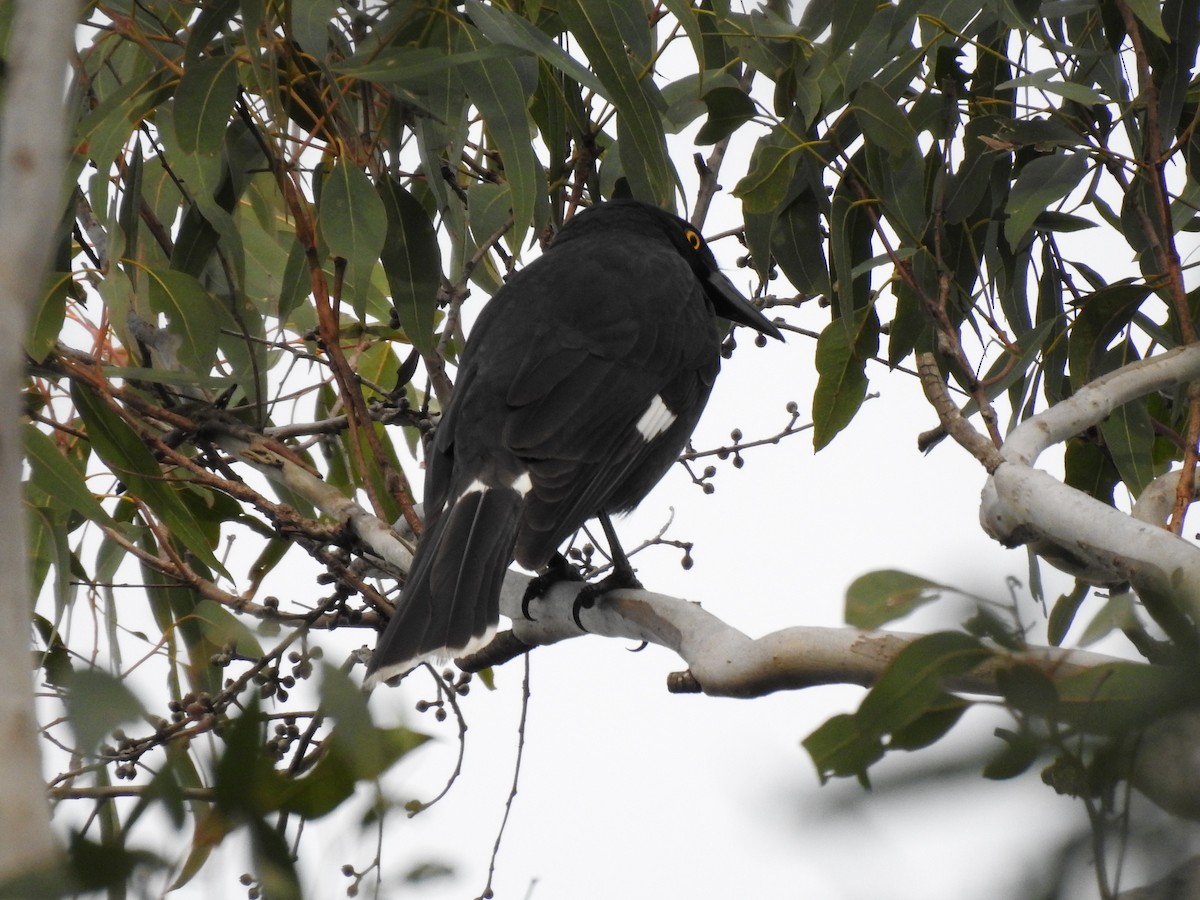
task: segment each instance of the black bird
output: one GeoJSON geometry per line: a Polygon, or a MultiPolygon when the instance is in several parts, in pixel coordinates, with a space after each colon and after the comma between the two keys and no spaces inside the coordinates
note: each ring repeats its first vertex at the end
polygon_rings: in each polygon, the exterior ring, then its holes
{"type": "Polygon", "coordinates": [[[483,309],[462,354],[455,391],[428,450],[425,495],[426,523],[403,594],[367,668],[374,681],[402,674],[424,660],[461,655],[480,646],[496,630],[501,583],[512,560],[533,571],[549,563],[561,543],[592,517],[634,509],[676,460],[700,417],[720,366],[721,317],[782,340],[779,330],[723,276],[703,238],[688,222],[648,204],[616,199],[579,212],[562,229],[545,253],[511,278],[483,309]]]}

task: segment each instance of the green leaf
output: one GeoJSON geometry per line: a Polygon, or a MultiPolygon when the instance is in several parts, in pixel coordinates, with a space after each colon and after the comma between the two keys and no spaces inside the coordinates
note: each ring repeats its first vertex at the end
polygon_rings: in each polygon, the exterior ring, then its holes
{"type": "Polygon", "coordinates": [[[270,814],[279,809],[286,787],[284,779],[275,769],[264,748],[264,721],[256,695],[252,695],[252,700],[241,714],[223,723],[222,733],[225,749],[216,765],[212,786],[217,809],[228,821],[222,828],[229,828],[249,818],[270,814]]]}
{"type": "Polygon", "coordinates": [[[858,577],[847,589],[845,611],[846,623],[857,628],[874,629],[903,616],[938,597],[946,588],[925,578],[898,570],[880,570],[858,577]]]}
{"type": "Polygon", "coordinates": [[[1153,456],[1154,434],[1153,422],[1144,398],[1124,404],[1115,410],[1101,423],[1100,428],[1106,446],[1123,482],[1134,496],[1138,496],[1157,474],[1153,456]]]}
{"type": "Polygon", "coordinates": [[[523,56],[522,51],[514,46],[487,46],[474,50],[450,53],[440,48],[393,47],[378,51],[373,48],[368,52],[357,54],[332,67],[334,71],[366,80],[423,87],[429,77],[449,74],[466,64],[477,63],[489,64],[499,60],[523,56]]]}
{"type": "Polygon", "coordinates": [[[474,248],[481,247],[493,238],[498,231],[508,223],[510,216],[509,190],[506,185],[486,182],[478,182],[467,188],[467,221],[474,248]]]}
{"type": "Polygon", "coordinates": [[[471,100],[483,117],[488,134],[499,151],[502,162],[501,176],[509,185],[513,219],[513,242],[520,244],[532,222],[535,204],[540,191],[538,165],[530,138],[532,128],[524,99],[526,92],[512,60],[498,59],[487,63],[473,62],[460,65],[456,70],[471,100]]]}
{"type": "MultiPolygon", "coordinates": [[[[873,260],[874,218],[867,213],[859,191],[865,188],[857,176],[848,173],[835,187],[830,206],[830,246],[835,318],[848,333],[861,323],[860,317],[871,304],[871,268],[876,264],[873,260]]],[[[850,160],[849,169],[860,172],[868,168],[868,147],[861,147],[850,160]]]]}
{"type": "Polygon", "coordinates": [[[878,736],[866,733],[862,730],[856,716],[848,714],[840,714],[829,719],[803,740],[802,744],[814,762],[822,784],[832,777],[856,776],[864,786],[868,786],[867,769],[884,756],[884,745],[878,736]]]}
{"type": "Polygon", "coordinates": [[[796,146],[782,143],[785,135],[774,132],[759,139],[753,152],[747,174],[741,178],[733,190],[732,194],[742,200],[743,211],[745,215],[772,213],[782,204],[788,192],[797,161],[796,146]]]}
{"type": "MultiPolygon", "coordinates": [[[[175,880],[171,886],[172,890],[178,889],[191,880],[202,867],[210,855],[213,848],[212,843],[200,840],[200,827],[209,808],[208,804],[197,800],[193,800],[188,803],[192,811],[193,829],[193,838],[192,847],[175,880]]],[[[201,788],[205,786],[189,752],[182,747],[179,742],[171,742],[166,745],[167,766],[176,779],[181,788],[201,788]]]]}
{"type": "Polygon", "coordinates": [[[997,685],[1007,704],[1014,709],[1030,715],[1053,721],[1057,714],[1059,698],[1057,690],[1051,678],[1041,670],[1031,665],[1017,664],[1005,668],[999,669],[996,674],[997,685]]]}
{"type": "Polygon", "coordinates": [[[134,380],[144,384],[160,384],[181,387],[198,387],[218,392],[226,389],[234,384],[234,380],[226,376],[209,375],[195,375],[190,372],[183,372],[147,367],[105,366],[100,367],[102,373],[106,379],[117,379],[134,380]]]}
{"type": "Polygon", "coordinates": [[[95,522],[112,526],[116,524],[88,488],[81,472],[61,453],[53,440],[32,424],[26,424],[23,429],[23,442],[25,455],[32,468],[32,483],[55,501],[95,522]]]}
{"type": "Polygon", "coordinates": [[[1128,7],[1135,15],[1151,32],[1164,41],[1170,42],[1172,38],[1163,25],[1161,4],[1160,0],[1126,0],[1128,7]]]}
{"type": "Polygon", "coordinates": [[[1199,690],[1192,670],[1120,661],[1091,667],[1056,680],[1060,720],[1093,734],[1119,734],[1131,728],[1144,725],[1185,702],[1195,700],[1199,690]]]}
{"type": "MultiPolygon", "coordinates": [[[[986,385],[985,395],[990,401],[1020,381],[1024,383],[1029,376],[1036,357],[1041,354],[1057,322],[1053,317],[1041,321],[1020,337],[1019,343],[1015,348],[1005,347],[983,380],[986,385]]],[[[963,416],[969,417],[978,412],[978,402],[973,398],[962,407],[963,416]]]]}
{"type": "MultiPolygon", "coordinates": [[[[1053,76],[1061,74],[1058,68],[1052,67],[1006,81],[996,86],[996,90],[1005,90],[1021,87],[1031,87],[1044,92],[1055,94],[1084,105],[1103,105],[1106,101],[1104,95],[1091,87],[1074,82],[1056,80],[1053,76]]],[[[1145,0],[1148,2],[1157,4],[1157,0],[1145,0]]]]}
{"type": "Polygon", "coordinates": [[[1033,736],[1025,732],[1016,733],[1002,728],[996,728],[995,735],[1004,741],[1004,748],[990,759],[983,769],[983,777],[994,780],[1006,780],[1024,773],[1036,760],[1040,752],[1040,744],[1033,736]]]}
{"type": "Polygon", "coordinates": [[[175,131],[179,147],[186,153],[218,153],[223,145],[227,123],[233,107],[238,85],[237,60],[234,56],[207,58],[187,65],[176,91],[173,103],[175,131]]]}
{"type": "Polygon", "coordinates": [[[845,2],[836,2],[832,4],[830,53],[835,56],[839,56],[851,46],[869,25],[878,5],[874,0],[845,0],[845,2]]]}
{"type": "Polygon", "coordinates": [[[1034,159],[1023,167],[1011,189],[1007,210],[1008,217],[1004,224],[1004,233],[1009,245],[1015,247],[1037,218],[1049,205],[1063,198],[1083,180],[1089,165],[1087,157],[1077,153],[1057,153],[1034,159]]]}
{"type": "Polygon", "coordinates": [[[1078,642],[1081,647],[1087,647],[1106,637],[1114,631],[1123,629],[1140,627],[1132,593],[1128,590],[1112,592],[1106,602],[1087,624],[1079,638],[1078,642]]]}
{"type": "Polygon", "coordinates": [[[1053,646],[1060,646],[1068,633],[1080,606],[1090,591],[1090,585],[1078,579],[1074,588],[1068,593],[1059,596],[1050,611],[1047,627],[1048,633],[1048,642],[1053,646]]]}
{"type": "Polygon", "coordinates": [[[317,818],[331,812],[352,796],[358,781],[377,779],[395,762],[427,740],[426,736],[403,728],[378,728],[373,724],[363,692],[337,667],[323,666],[321,693],[321,709],[335,720],[333,733],[324,743],[322,756],[307,774],[289,784],[282,807],[308,818],[317,818]]]}
{"type": "Polygon", "coordinates": [[[663,6],[670,11],[683,28],[691,43],[694,57],[701,70],[719,68],[725,60],[708,60],[705,48],[706,31],[701,21],[709,19],[710,10],[703,7],[697,9],[692,6],[691,0],[664,0],[663,6]]]}
{"type": "Polygon", "coordinates": [[[1108,453],[1094,441],[1074,437],[1067,442],[1065,452],[1065,483],[1110,506],[1114,505],[1114,487],[1121,478],[1108,453]]]}
{"type": "Polygon", "coordinates": [[[380,257],[398,317],[408,339],[414,346],[426,352],[432,351],[435,316],[442,273],[439,247],[433,225],[421,204],[392,177],[388,176],[380,180],[378,188],[386,219],[387,227],[380,257]]]}
{"type": "Polygon", "coordinates": [[[827,260],[824,252],[825,238],[821,228],[820,205],[811,191],[805,190],[783,209],[771,230],[770,239],[771,251],[780,268],[797,290],[813,295],[829,295],[832,291],[827,260]]]}
{"type": "Polygon", "coordinates": [[[146,115],[170,96],[175,84],[165,67],[146,72],[109,93],[85,116],[78,122],[71,144],[81,154],[93,159],[106,170],[128,140],[131,133],[146,115]]]}
{"type": "Polygon", "coordinates": [[[1146,284],[1124,281],[1107,286],[1082,297],[1079,304],[1080,310],[1070,331],[1068,355],[1072,388],[1078,389],[1105,371],[1101,369],[1110,344],[1129,324],[1151,290],[1146,284]]]}
{"type": "Polygon", "coordinates": [[[95,451],[132,492],[147,504],[176,538],[207,566],[227,578],[229,574],[213,553],[203,529],[176,494],[172,484],[136,433],[99,397],[73,379],[71,387],[72,400],[87,428],[88,440],[95,451]]]}
{"type": "Polygon", "coordinates": [[[347,282],[352,288],[354,309],[360,320],[365,319],[368,293],[372,270],[383,249],[387,235],[388,223],[384,204],[365,173],[359,167],[339,158],[323,184],[318,205],[318,221],[322,237],[334,257],[344,258],[348,262],[347,282]]]}
{"type": "Polygon", "coordinates": [[[1034,228],[1041,231],[1052,231],[1064,233],[1076,232],[1096,227],[1096,223],[1080,216],[1049,210],[1040,213],[1034,222],[1034,228]]]}
{"type": "Polygon", "coordinates": [[[34,596],[39,595],[48,574],[53,569],[55,576],[53,598],[56,621],[64,614],[71,601],[72,556],[68,543],[67,524],[62,510],[26,502],[25,506],[26,524],[26,541],[32,592],[34,596]]]}
{"type": "Polygon", "coordinates": [[[912,722],[943,701],[945,678],[967,673],[992,656],[993,652],[976,639],[960,632],[946,631],[925,635],[915,640],[897,654],[864,699],[855,715],[864,731],[880,735],[889,734],[912,722]]]}
{"type": "Polygon", "coordinates": [[[618,111],[617,129],[619,160],[636,198],[667,208],[673,208],[677,175],[667,155],[661,117],[651,103],[643,83],[650,71],[636,71],[623,42],[614,40],[613,36],[622,32],[621,22],[626,20],[620,0],[563,0],[557,6],[560,15],[606,88],[618,111]]]}
{"type": "Polygon", "coordinates": [[[320,696],[322,710],[333,718],[336,724],[333,740],[345,769],[354,779],[374,777],[382,771],[382,761],[378,746],[370,739],[374,726],[363,691],[339,668],[326,664],[322,668],[320,696]]]}
{"type": "Polygon", "coordinates": [[[293,0],[288,5],[291,27],[288,34],[309,54],[319,60],[325,58],[328,50],[331,23],[338,17],[339,5],[335,0],[293,0]]]}
{"type": "Polygon", "coordinates": [[[851,106],[867,141],[878,146],[889,156],[909,156],[915,159],[919,156],[916,133],[904,112],[884,88],[873,82],[865,82],[856,92],[851,106]]]}
{"type": "Polygon", "coordinates": [[[944,692],[940,698],[930,704],[926,711],[904,725],[894,730],[887,746],[888,750],[916,751],[931,745],[945,736],[972,704],[967,700],[944,692]]]}
{"type": "Polygon", "coordinates": [[[71,275],[66,272],[56,272],[51,275],[52,280],[34,312],[25,340],[25,348],[31,359],[40,363],[50,354],[61,335],[66,315],[66,307],[72,280],[71,275]]]}
{"type": "MultiPolygon", "coordinates": [[[[928,168],[916,153],[889,153],[870,141],[864,149],[870,186],[881,201],[888,222],[898,233],[902,243],[908,247],[921,246],[929,218],[925,196],[924,176],[928,168]]],[[[970,284],[959,284],[960,289],[970,290],[970,284]]]]}
{"type": "Polygon", "coordinates": [[[858,318],[860,323],[853,336],[853,340],[842,321],[836,320],[825,327],[818,338],[815,359],[818,381],[813,397],[814,448],[819,451],[850,423],[865,399],[868,382],[865,372],[866,360],[877,353],[879,323],[873,307],[862,310],[858,318]]]}
{"type": "Polygon", "coordinates": [[[465,8],[472,21],[482,34],[495,44],[506,45],[532,53],[586,88],[608,100],[605,87],[592,71],[572,57],[550,37],[528,20],[509,11],[498,5],[486,4],[478,0],[467,0],[465,8]]]}
{"type": "Polygon", "coordinates": [[[35,650],[35,655],[47,683],[56,687],[65,687],[73,672],[72,657],[58,631],[48,619],[35,613],[31,618],[44,647],[42,651],[35,650]]]}
{"type": "Polygon", "coordinates": [[[225,318],[223,308],[214,296],[204,289],[192,275],[166,268],[146,268],[146,273],[149,290],[149,299],[152,310],[167,315],[167,332],[180,341],[176,351],[180,362],[194,375],[207,376],[213,367],[221,326],[225,318]]]}
{"type": "Polygon", "coordinates": [[[697,134],[695,141],[698,145],[714,144],[730,135],[755,115],[757,108],[753,100],[740,87],[724,86],[716,86],[703,95],[703,101],[707,109],[707,118],[697,134]]]}
{"type": "Polygon", "coordinates": [[[106,672],[93,668],[75,669],[67,679],[68,689],[66,697],[67,715],[76,736],[78,748],[85,753],[92,754],[103,739],[119,725],[141,719],[146,713],[140,701],[121,680],[106,672]]]}
{"type": "Polygon", "coordinates": [[[264,651],[253,631],[242,621],[216,602],[208,599],[201,599],[189,616],[198,622],[200,634],[214,647],[222,648],[232,644],[239,654],[252,657],[261,657],[264,651]]]}

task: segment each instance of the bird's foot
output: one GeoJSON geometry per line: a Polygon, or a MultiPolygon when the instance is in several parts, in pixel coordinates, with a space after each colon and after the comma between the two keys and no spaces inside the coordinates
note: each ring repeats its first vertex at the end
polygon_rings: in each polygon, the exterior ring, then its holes
{"type": "Polygon", "coordinates": [[[640,590],[644,587],[637,578],[632,568],[627,566],[619,567],[599,582],[585,584],[577,594],[572,607],[572,617],[576,625],[583,631],[587,630],[580,620],[580,614],[583,609],[592,609],[599,598],[611,591],[623,589],[631,589],[640,590]]]}
{"type": "Polygon", "coordinates": [[[528,621],[535,621],[529,609],[532,602],[544,596],[553,585],[563,581],[583,581],[577,569],[560,553],[556,553],[542,570],[531,580],[524,593],[521,605],[522,616],[528,621]]]}

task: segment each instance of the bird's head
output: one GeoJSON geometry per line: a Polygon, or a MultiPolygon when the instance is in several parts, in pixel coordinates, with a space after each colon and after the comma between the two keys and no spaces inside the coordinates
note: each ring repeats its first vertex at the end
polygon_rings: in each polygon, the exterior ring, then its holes
{"type": "MultiPolygon", "coordinates": [[[[592,227],[623,227],[661,233],[689,264],[703,288],[717,316],[754,329],[763,334],[783,341],[783,336],[778,327],[747,299],[721,270],[711,250],[698,229],[685,220],[650,204],[630,199],[618,199],[601,204],[579,214],[571,223],[574,229],[576,221],[590,220],[592,227]]],[[[558,241],[569,234],[565,229],[558,241]]]]}

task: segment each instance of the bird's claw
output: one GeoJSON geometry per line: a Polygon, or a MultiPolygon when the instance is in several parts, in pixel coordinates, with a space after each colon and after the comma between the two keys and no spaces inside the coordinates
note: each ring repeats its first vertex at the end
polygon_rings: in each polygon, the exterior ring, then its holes
{"type": "Polygon", "coordinates": [[[575,623],[582,631],[587,631],[580,618],[580,614],[583,609],[592,609],[599,598],[611,591],[623,589],[640,590],[644,587],[637,578],[631,568],[624,568],[615,571],[600,582],[585,584],[577,594],[572,607],[572,616],[575,623]]]}
{"type": "Polygon", "coordinates": [[[578,571],[562,554],[558,552],[540,572],[531,579],[523,595],[521,606],[521,615],[528,621],[536,621],[530,612],[530,605],[536,600],[544,596],[554,584],[564,581],[582,581],[578,571]]]}
{"type": "Polygon", "coordinates": [[[582,609],[590,609],[594,607],[597,598],[602,591],[601,585],[585,584],[576,595],[572,608],[572,617],[579,630],[587,632],[586,628],[581,621],[580,616],[582,609]]]}

